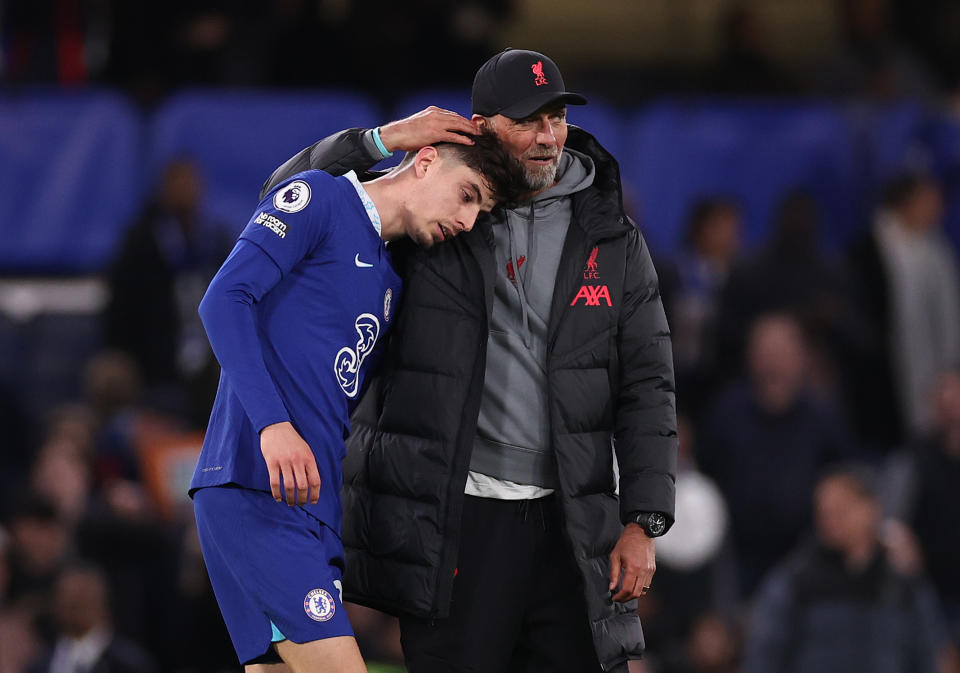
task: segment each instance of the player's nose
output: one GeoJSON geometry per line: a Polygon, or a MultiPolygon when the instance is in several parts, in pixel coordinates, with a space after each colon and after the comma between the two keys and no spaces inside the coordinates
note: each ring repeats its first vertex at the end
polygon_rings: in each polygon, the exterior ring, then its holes
{"type": "Polygon", "coordinates": [[[473,229],[480,210],[479,206],[465,208],[458,220],[459,229],[467,233],[473,229]]]}

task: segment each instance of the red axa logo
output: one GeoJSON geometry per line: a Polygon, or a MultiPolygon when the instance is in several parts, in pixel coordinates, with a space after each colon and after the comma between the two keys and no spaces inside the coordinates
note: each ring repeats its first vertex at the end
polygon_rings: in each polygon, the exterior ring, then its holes
{"type": "MultiPolygon", "coordinates": [[[[512,259],[506,263],[506,269],[507,275],[510,281],[516,286],[516,273],[515,273],[513,260],[512,259]]],[[[517,271],[523,265],[526,259],[525,256],[520,256],[517,260],[517,266],[516,264],[517,271]]]]}
{"type": "Polygon", "coordinates": [[[587,261],[583,276],[584,280],[599,280],[599,275],[597,258],[598,254],[598,247],[595,246],[592,250],[587,261]]]}
{"type": "Polygon", "coordinates": [[[607,285],[583,285],[569,306],[575,306],[581,299],[585,300],[585,306],[601,306],[601,301],[605,301],[608,307],[612,307],[612,302],[609,290],[607,285]]]}
{"type": "Polygon", "coordinates": [[[543,72],[543,65],[542,61],[539,61],[531,66],[532,71],[535,76],[535,85],[539,86],[548,84],[548,81],[545,76],[543,72]]]}

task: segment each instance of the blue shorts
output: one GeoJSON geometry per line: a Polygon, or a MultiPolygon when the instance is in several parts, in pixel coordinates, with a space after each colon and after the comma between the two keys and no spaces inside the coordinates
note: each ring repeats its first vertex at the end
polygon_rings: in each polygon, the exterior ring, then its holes
{"type": "Polygon", "coordinates": [[[273,641],[285,639],[300,643],[339,636],[354,636],[343,605],[341,583],[344,555],[341,540],[332,530],[301,508],[276,502],[270,493],[234,487],[208,487],[197,490],[193,497],[200,543],[209,576],[222,614],[240,662],[245,664],[267,653],[273,641]]]}

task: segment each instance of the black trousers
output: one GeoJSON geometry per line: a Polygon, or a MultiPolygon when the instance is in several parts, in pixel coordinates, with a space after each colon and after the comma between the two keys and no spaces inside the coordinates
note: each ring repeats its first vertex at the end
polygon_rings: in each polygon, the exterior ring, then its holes
{"type": "Polygon", "coordinates": [[[463,510],[458,566],[455,576],[450,618],[433,620],[401,618],[400,625],[405,662],[409,673],[599,673],[601,669],[593,646],[582,591],[582,581],[564,537],[556,499],[552,496],[535,500],[507,501],[466,496],[463,510]]]}

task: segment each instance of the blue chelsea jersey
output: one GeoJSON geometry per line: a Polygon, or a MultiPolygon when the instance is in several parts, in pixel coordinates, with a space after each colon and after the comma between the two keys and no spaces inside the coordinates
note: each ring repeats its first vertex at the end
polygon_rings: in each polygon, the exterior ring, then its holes
{"type": "Polygon", "coordinates": [[[259,431],[272,423],[290,421],[314,452],[322,481],[319,504],[304,507],[339,534],[342,511],[339,498],[349,414],[362,392],[365,374],[376,361],[380,344],[393,321],[402,284],[379,232],[379,215],[353,174],[335,179],[322,171],[306,171],[280,184],[262,200],[230,255],[211,283],[199,310],[221,369],[220,383],[191,489],[232,483],[269,492],[268,472],[260,450],[259,431]]]}

